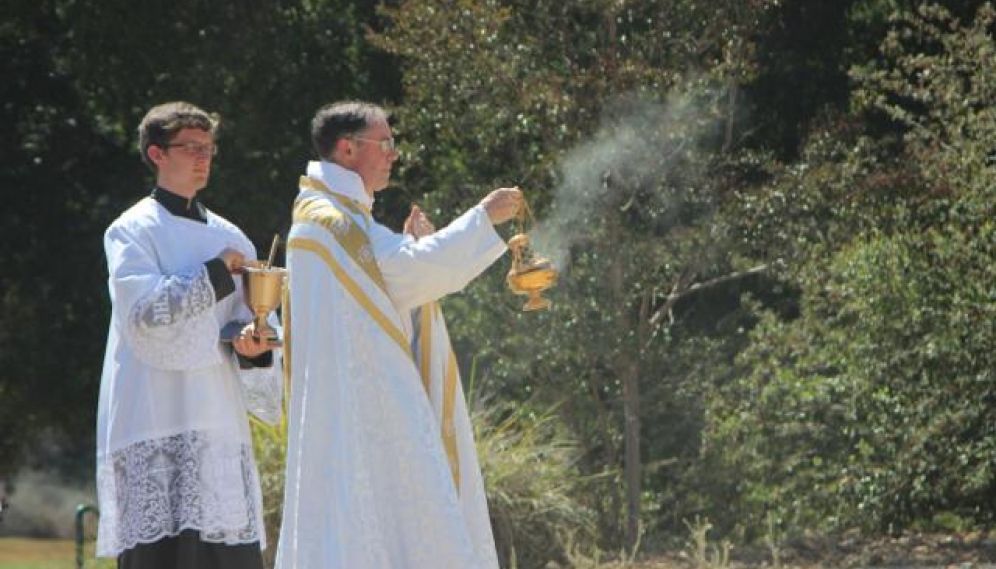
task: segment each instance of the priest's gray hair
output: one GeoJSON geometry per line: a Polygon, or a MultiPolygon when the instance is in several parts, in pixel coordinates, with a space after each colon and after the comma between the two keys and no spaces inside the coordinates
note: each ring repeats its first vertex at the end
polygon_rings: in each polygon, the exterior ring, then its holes
{"type": "Polygon", "coordinates": [[[329,160],[337,141],[358,134],[377,122],[389,122],[389,114],[380,106],[370,103],[358,101],[343,101],[326,105],[318,110],[311,122],[311,131],[313,148],[320,159],[329,160]]]}

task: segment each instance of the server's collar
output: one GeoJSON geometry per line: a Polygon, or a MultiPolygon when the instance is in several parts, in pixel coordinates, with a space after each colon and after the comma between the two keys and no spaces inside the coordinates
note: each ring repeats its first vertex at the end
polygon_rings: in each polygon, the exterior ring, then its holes
{"type": "Polygon", "coordinates": [[[168,211],[173,215],[186,218],[204,223],[207,222],[206,210],[196,197],[186,198],[159,186],[157,186],[152,189],[151,197],[159,203],[168,211]]]}

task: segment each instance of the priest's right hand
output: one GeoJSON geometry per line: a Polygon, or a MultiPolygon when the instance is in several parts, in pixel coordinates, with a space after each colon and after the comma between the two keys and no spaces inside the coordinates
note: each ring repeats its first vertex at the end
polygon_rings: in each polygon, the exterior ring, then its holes
{"type": "Polygon", "coordinates": [[[516,217],[523,205],[523,196],[521,191],[516,187],[512,188],[499,188],[489,193],[480,203],[486,211],[493,225],[498,225],[508,221],[516,217]]]}

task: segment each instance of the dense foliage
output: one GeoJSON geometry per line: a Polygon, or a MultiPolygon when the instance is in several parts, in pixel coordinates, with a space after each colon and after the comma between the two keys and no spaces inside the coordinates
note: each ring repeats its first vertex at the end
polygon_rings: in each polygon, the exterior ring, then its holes
{"type": "Polygon", "coordinates": [[[886,135],[864,123],[845,137],[833,132],[820,133],[809,143],[805,170],[795,167],[773,188],[795,187],[798,197],[792,205],[776,191],[766,194],[754,209],[794,210],[790,226],[768,218],[810,251],[786,277],[800,290],[800,317],[789,321],[767,314],[752,334],[751,345],[739,355],[737,378],[713,401],[709,431],[711,461],[723,465],[727,484],[737,472],[737,489],[749,520],[773,513],[788,526],[899,528],[952,516],[975,523],[991,523],[995,482],[992,459],[996,430],[992,415],[994,323],[993,235],[994,137],[993,10],[985,5],[973,22],[961,25],[944,10],[929,6],[900,18],[883,42],[882,59],[855,69],[857,112],[893,124],[886,135]]]}
{"type": "Polygon", "coordinates": [[[295,179],[308,155],[307,122],[317,105],[350,96],[390,105],[402,150],[395,190],[377,208],[393,224],[409,202],[420,202],[440,226],[496,186],[522,186],[536,217],[525,221],[539,252],[562,270],[550,312],[524,314],[503,283],[508,264],[501,262],[464,293],[445,301],[452,335],[491,411],[478,415],[502,553],[508,560],[517,545],[542,567],[540,540],[551,541],[550,560],[579,554],[568,541],[591,535],[606,550],[665,542],[700,515],[731,536],[758,537],[776,524],[779,532],[901,529],[955,519],[965,525],[993,523],[996,513],[994,346],[996,226],[992,218],[996,177],[996,14],[988,3],[897,0],[646,0],[538,2],[534,0],[393,0],[377,6],[345,0],[273,1],[244,6],[186,0],[169,4],[43,0],[7,2],[0,34],[5,74],[3,116],[14,134],[2,143],[4,266],[0,279],[0,475],[32,459],[29,446],[42,431],[68,435],[71,460],[88,456],[107,309],[99,236],[109,220],[148,187],[130,134],[147,105],[180,97],[220,112],[226,124],[208,202],[240,224],[261,247],[285,227],[295,179]],[[543,426],[557,437],[529,437],[543,426]]]}
{"type": "MultiPolygon", "coordinates": [[[[204,202],[244,228],[260,250],[267,251],[274,232],[286,230],[297,177],[310,156],[309,120],[317,106],[339,98],[364,96],[378,101],[390,100],[397,95],[397,76],[387,55],[366,46],[363,27],[378,23],[372,7],[363,3],[330,1],[311,3],[264,2],[250,7],[203,1],[135,3],[114,0],[96,3],[71,0],[12,1],[3,3],[0,45],[5,80],[2,86],[5,133],[0,150],[4,162],[0,177],[5,199],[0,227],[4,241],[0,304],[0,476],[17,470],[39,431],[49,432],[48,439],[86,452],[95,425],[95,404],[109,311],[101,233],[114,217],[149,191],[152,180],[135,151],[135,128],[150,105],[169,100],[189,100],[221,115],[220,150],[204,202]]],[[[79,465],[79,451],[63,455],[79,465]]]]}

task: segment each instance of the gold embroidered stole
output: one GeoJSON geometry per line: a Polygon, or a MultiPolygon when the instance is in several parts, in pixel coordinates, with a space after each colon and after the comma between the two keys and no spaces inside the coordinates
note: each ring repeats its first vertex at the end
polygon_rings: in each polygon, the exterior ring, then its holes
{"type": "MultiPolygon", "coordinates": [[[[374,257],[366,232],[355,223],[349,216],[323,198],[303,198],[294,203],[293,223],[313,223],[326,229],[347,254],[386,296],[387,289],[374,257]]],[[[409,340],[401,329],[372,300],[357,281],[352,278],[325,246],[313,239],[294,237],[287,244],[288,248],[306,250],[319,256],[329,268],[347,291],[406,353],[411,354],[409,340]]],[[[336,199],[340,205],[357,213],[361,211],[358,204],[352,203],[325,188],[325,192],[336,199]]],[[[315,184],[322,184],[316,180],[302,177],[302,187],[311,188],[315,184]],[[307,186],[303,180],[308,180],[307,186]]]]}
{"type": "MultiPolygon", "coordinates": [[[[301,176],[300,187],[320,192],[334,199],[339,206],[364,219],[366,228],[362,228],[348,215],[321,197],[299,199],[294,206],[293,223],[314,223],[326,229],[347,254],[386,295],[387,288],[374,256],[366,230],[370,224],[370,212],[360,204],[332,192],[318,179],[301,176]]],[[[442,369],[443,394],[441,426],[441,434],[456,489],[459,494],[460,477],[455,425],[453,419],[455,411],[456,383],[458,379],[457,361],[451,347],[447,345],[448,358],[441,368],[432,361],[433,320],[443,318],[438,303],[432,302],[420,308],[419,316],[414,323],[419,332],[419,354],[417,363],[424,387],[431,403],[431,387],[437,370],[442,369]]],[[[403,332],[369,297],[360,285],[344,269],[326,247],[312,239],[294,237],[288,242],[287,247],[313,252],[321,258],[349,293],[399,346],[404,352],[414,359],[411,344],[403,332]]],[[[290,367],[288,345],[285,349],[288,375],[290,367]]]]}
{"type": "Polygon", "coordinates": [[[456,436],[456,427],[454,422],[458,375],[458,368],[455,354],[448,342],[448,338],[440,326],[443,316],[438,302],[431,302],[419,307],[417,316],[414,320],[418,342],[417,360],[424,387],[431,401],[433,393],[432,387],[434,380],[441,379],[442,385],[441,433],[451,472],[458,494],[460,486],[460,472],[459,455],[456,436]],[[434,342],[441,342],[446,353],[445,362],[433,361],[434,342]],[[441,370],[441,378],[436,374],[441,370]]]}

